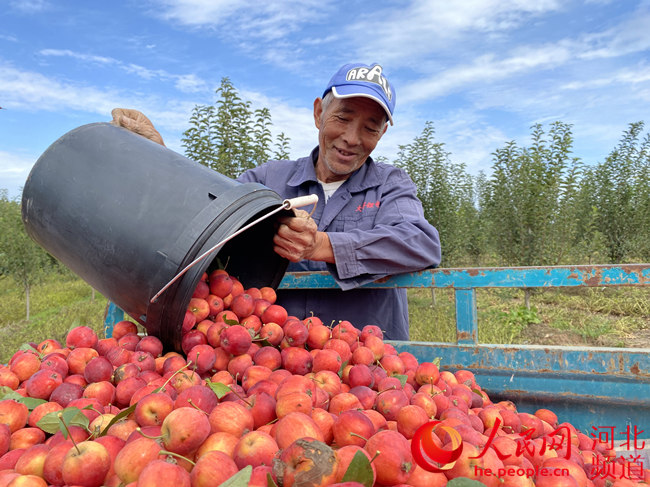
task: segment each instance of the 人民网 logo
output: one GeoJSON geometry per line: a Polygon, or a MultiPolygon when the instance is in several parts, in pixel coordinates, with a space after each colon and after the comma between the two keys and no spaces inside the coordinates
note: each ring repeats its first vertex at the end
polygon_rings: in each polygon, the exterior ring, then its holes
{"type": "Polygon", "coordinates": [[[417,464],[424,469],[431,472],[443,472],[452,468],[462,452],[463,448],[461,435],[454,429],[448,426],[443,425],[441,421],[431,421],[419,427],[412,439],[411,447],[412,453],[417,464]],[[437,445],[433,437],[438,427],[450,437],[451,449],[444,449],[437,445]]]}

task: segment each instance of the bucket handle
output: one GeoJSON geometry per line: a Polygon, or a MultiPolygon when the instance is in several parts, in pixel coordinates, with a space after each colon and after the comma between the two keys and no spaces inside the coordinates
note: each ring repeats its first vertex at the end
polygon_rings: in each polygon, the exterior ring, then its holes
{"type": "Polygon", "coordinates": [[[219,242],[199,256],[184,268],[176,275],[151,298],[150,303],[155,303],[161,294],[165,291],[191,268],[210,254],[233,238],[265,219],[283,210],[290,210],[318,203],[318,197],[315,193],[310,195],[302,196],[290,199],[285,199],[279,207],[262,216],[238,230],[219,242]]]}

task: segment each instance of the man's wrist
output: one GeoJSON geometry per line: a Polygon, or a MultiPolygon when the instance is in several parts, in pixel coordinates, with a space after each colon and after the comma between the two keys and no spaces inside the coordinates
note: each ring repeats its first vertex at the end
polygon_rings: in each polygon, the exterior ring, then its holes
{"type": "Polygon", "coordinates": [[[335,259],[333,250],[328,234],[325,232],[317,232],[316,237],[316,244],[314,248],[314,252],[312,254],[309,258],[310,260],[327,262],[328,263],[335,263],[335,259]]]}

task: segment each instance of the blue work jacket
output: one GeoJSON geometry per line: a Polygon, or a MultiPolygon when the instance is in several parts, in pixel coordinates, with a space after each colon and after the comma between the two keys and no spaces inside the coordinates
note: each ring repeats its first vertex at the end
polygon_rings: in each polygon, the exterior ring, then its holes
{"type": "Polygon", "coordinates": [[[271,161],[248,171],[237,179],[242,182],[258,182],[275,191],[283,198],[292,198],[315,193],[320,197],[312,217],[318,225],[318,230],[328,233],[335,257],[335,264],[313,261],[304,261],[289,264],[288,271],[329,271],[341,289],[315,290],[278,290],[278,301],[290,314],[302,319],[313,314],[318,317],[327,325],[346,319],[361,330],[365,325],[379,325],[387,339],[409,340],[408,307],[405,289],[366,289],[359,286],[393,274],[409,272],[437,266],[440,262],[441,252],[438,232],[424,217],[421,203],[416,195],[416,187],[405,171],[392,165],[375,162],[370,158],[341,185],[326,203],[322,188],[317,179],[315,167],[319,152],[317,147],[310,156],[293,161],[271,161]]]}

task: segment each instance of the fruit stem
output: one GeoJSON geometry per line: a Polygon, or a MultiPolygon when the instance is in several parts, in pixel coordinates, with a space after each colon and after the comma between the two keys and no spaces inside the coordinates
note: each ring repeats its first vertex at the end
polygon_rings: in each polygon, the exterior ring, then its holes
{"type": "Polygon", "coordinates": [[[355,436],[360,438],[366,441],[367,443],[368,439],[356,433],[352,432],[349,432],[350,436],[355,436]]]}
{"type": "Polygon", "coordinates": [[[68,437],[72,442],[78,454],[82,454],[78,447],[76,442],[72,436],[68,427],[68,426],[63,419],[63,415],[60,411],[57,415],[57,416],[63,425],[63,427],[64,427],[68,437]]]}
{"type": "Polygon", "coordinates": [[[146,438],[154,440],[156,440],[160,439],[164,436],[151,436],[143,432],[140,427],[137,427],[136,430],[139,434],[146,438]]]}
{"type": "Polygon", "coordinates": [[[191,464],[193,466],[197,465],[196,464],[196,463],[186,457],[183,456],[177,453],[165,450],[160,450],[159,453],[160,454],[166,455],[178,458],[185,460],[191,464]]]}
{"type": "Polygon", "coordinates": [[[189,399],[187,400],[189,405],[199,411],[209,416],[209,414],[205,411],[203,410],[195,404],[194,403],[191,398],[187,398],[189,399]]]}
{"type": "Polygon", "coordinates": [[[374,455],[370,461],[369,463],[371,463],[380,455],[381,451],[377,450],[379,451],[376,451],[374,455]]]}
{"type": "Polygon", "coordinates": [[[158,392],[163,391],[165,387],[172,379],[175,375],[179,373],[184,369],[190,366],[191,362],[187,363],[176,371],[164,382],[162,386],[155,390],[154,392],[158,392]]]}
{"type": "Polygon", "coordinates": [[[197,352],[196,356],[194,361],[192,361],[188,362],[188,365],[191,364],[193,365],[193,371],[196,372],[198,365],[198,361],[200,353],[201,352],[197,352]]]}
{"type": "Polygon", "coordinates": [[[235,396],[242,400],[245,404],[252,408],[254,406],[242,396],[236,392],[233,388],[230,388],[231,392],[235,394],[235,396]]]}

